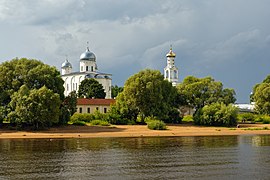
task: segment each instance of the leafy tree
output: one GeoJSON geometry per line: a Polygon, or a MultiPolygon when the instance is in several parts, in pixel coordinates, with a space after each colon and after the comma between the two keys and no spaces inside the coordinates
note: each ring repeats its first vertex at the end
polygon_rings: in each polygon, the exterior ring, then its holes
{"type": "Polygon", "coordinates": [[[72,91],[64,100],[63,102],[64,106],[66,106],[68,110],[69,111],[71,116],[77,111],[77,96],[76,91],[72,91]]]}
{"type": "Polygon", "coordinates": [[[112,98],[116,98],[119,93],[123,91],[123,87],[119,87],[116,85],[111,87],[112,93],[112,98]]]}
{"type": "Polygon", "coordinates": [[[45,64],[40,61],[32,59],[20,58],[22,59],[14,59],[10,61],[6,61],[0,65],[0,105],[7,106],[11,100],[11,96],[20,89],[21,85],[26,85],[30,89],[39,89],[45,85],[48,89],[51,89],[54,93],[58,93],[61,99],[65,98],[64,97],[64,92],[63,81],[58,70],[54,67],[45,64]]]}
{"type": "Polygon", "coordinates": [[[255,109],[258,113],[262,114],[265,114],[270,115],[270,83],[264,83],[264,82],[256,86],[255,92],[253,96],[253,100],[255,101],[255,109]]]}
{"type": "Polygon", "coordinates": [[[79,97],[94,98],[99,98],[104,99],[106,95],[106,93],[104,91],[103,87],[99,82],[94,79],[90,78],[87,78],[82,81],[79,87],[78,95],[79,97]]]}
{"type": "Polygon", "coordinates": [[[156,117],[162,119],[168,119],[169,113],[171,109],[177,107],[177,91],[175,87],[173,87],[171,83],[164,79],[163,75],[159,71],[155,70],[146,69],[130,77],[125,83],[123,92],[118,95],[116,105],[121,113],[125,114],[132,117],[126,117],[132,119],[136,119],[138,115],[144,120],[144,118],[149,116],[156,117]]]}
{"type": "Polygon", "coordinates": [[[28,126],[32,127],[37,130],[44,128],[49,128],[53,124],[57,124],[59,120],[60,110],[59,108],[61,103],[60,99],[59,94],[55,93],[51,90],[45,86],[41,87],[43,88],[30,90],[26,85],[22,85],[19,91],[14,93],[11,98],[10,106],[12,109],[8,116],[11,122],[17,125],[17,127],[21,127],[28,126]]]}
{"type": "Polygon", "coordinates": [[[181,103],[196,109],[197,110],[198,110],[205,106],[215,102],[221,102],[227,104],[233,103],[236,101],[234,89],[223,89],[223,84],[220,82],[215,81],[213,78],[209,77],[201,78],[197,78],[193,76],[189,76],[184,79],[182,83],[177,86],[178,91],[181,103]]]}
{"type": "Polygon", "coordinates": [[[212,104],[204,106],[203,108],[198,110],[195,114],[193,120],[194,118],[194,123],[200,125],[220,126],[235,126],[237,123],[237,115],[238,111],[237,107],[233,106],[232,104],[226,105],[223,103],[212,103],[212,104]]]}

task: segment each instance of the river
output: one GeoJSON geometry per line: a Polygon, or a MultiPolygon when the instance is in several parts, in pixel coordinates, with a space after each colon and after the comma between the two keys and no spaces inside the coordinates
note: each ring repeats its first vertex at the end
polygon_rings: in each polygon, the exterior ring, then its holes
{"type": "Polygon", "coordinates": [[[144,138],[110,138],[70,139],[4,139],[0,140],[0,179],[79,179],[183,179],[270,179],[270,135],[261,135],[243,136],[217,136],[195,137],[166,137],[144,138]]]}

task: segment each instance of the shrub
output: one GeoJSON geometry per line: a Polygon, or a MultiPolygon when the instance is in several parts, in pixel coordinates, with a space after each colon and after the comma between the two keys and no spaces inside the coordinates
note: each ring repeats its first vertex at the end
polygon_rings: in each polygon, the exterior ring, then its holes
{"type": "Polygon", "coordinates": [[[237,117],[239,122],[243,122],[248,121],[254,122],[256,117],[257,116],[252,113],[241,113],[240,115],[239,113],[237,117]]]}
{"type": "Polygon", "coordinates": [[[82,126],[86,125],[87,124],[83,121],[76,121],[72,123],[73,125],[82,126]]]}
{"type": "Polygon", "coordinates": [[[202,109],[197,110],[197,111],[194,116],[194,123],[200,125],[219,126],[235,126],[237,123],[237,108],[231,105],[226,106],[225,104],[221,103],[214,103],[212,104],[204,106],[202,109]]]}
{"type": "Polygon", "coordinates": [[[182,120],[184,122],[193,122],[193,116],[191,115],[185,115],[182,120]]]}
{"type": "Polygon", "coordinates": [[[166,125],[163,121],[159,120],[149,117],[145,118],[145,120],[146,124],[147,122],[147,127],[152,130],[165,130],[167,129],[166,125]]]}
{"type": "Polygon", "coordinates": [[[95,116],[92,114],[86,113],[80,114],[82,113],[75,113],[71,116],[70,121],[71,123],[78,122],[76,121],[90,122],[95,119],[95,116]]]}
{"type": "Polygon", "coordinates": [[[255,117],[255,122],[262,122],[264,124],[269,124],[270,122],[270,116],[266,115],[257,115],[256,119],[255,117]]]}
{"type": "Polygon", "coordinates": [[[110,123],[106,121],[102,120],[93,120],[91,123],[91,125],[95,125],[104,126],[110,126],[110,123]]]}

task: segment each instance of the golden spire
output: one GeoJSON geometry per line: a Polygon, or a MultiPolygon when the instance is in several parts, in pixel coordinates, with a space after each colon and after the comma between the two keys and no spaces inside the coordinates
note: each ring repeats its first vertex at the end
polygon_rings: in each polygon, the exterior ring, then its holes
{"type": "Polygon", "coordinates": [[[166,57],[175,57],[176,55],[172,50],[172,45],[170,45],[170,50],[168,54],[167,53],[166,57]]]}

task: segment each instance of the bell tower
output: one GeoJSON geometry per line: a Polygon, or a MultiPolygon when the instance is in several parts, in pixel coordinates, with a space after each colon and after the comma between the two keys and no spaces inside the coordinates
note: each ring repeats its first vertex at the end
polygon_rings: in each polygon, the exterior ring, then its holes
{"type": "Polygon", "coordinates": [[[167,65],[164,69],[164,79],[165,79],[172,83],[173,86],[176,86],[178,82],[178,69],[175,65],[175,61],[174,60],[176,56],[176,55],[172,50],[172,45],[171,45],[169,53],[166,55],[167,59],[167,65]]]}

